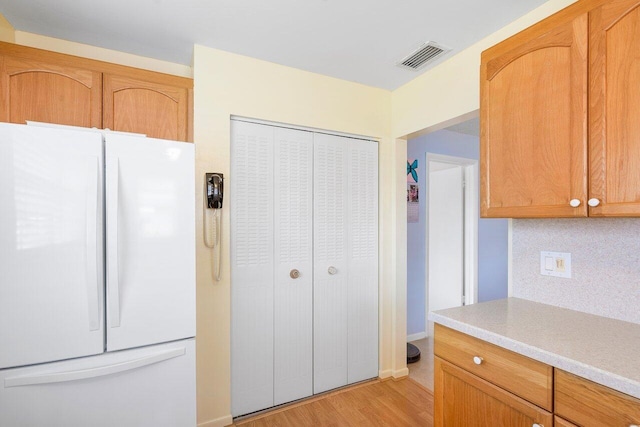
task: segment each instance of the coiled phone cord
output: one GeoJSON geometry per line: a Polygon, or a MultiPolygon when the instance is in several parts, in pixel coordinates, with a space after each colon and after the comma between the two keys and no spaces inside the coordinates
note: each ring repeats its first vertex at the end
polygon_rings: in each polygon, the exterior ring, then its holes
{"type": "Polygon", "coordinates": [[[207,226],[210,221],[208,219],[209,217],[206,199],[203,204],[203,220],[204,224],[203,226],[204,242],[206,247],[212,249],[212,267],[213,269],[212,273],[215,280],[220,282],[221,274],[221,244],[220,246],[221,236],[222,209],[213,209],[214,242],[212,244],[209,239],[207,226]]]}

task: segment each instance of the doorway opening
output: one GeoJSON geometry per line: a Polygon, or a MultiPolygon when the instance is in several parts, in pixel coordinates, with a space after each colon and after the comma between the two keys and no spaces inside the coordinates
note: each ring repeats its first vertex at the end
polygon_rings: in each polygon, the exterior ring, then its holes
{"type": "Polygon", "coordinates": [[[428,313],[437,310],[477,303],[478,182],[478,161],[473,159],[431,153],[427,153],[426,158],[427,193],[426,230],[425,330],[428,337],[433,335],[433,322],[428,321],[428,313]]]}

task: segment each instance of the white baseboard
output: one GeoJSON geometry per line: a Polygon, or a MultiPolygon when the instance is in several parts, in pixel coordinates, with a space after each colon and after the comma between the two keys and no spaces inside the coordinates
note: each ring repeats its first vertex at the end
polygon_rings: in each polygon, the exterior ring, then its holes
{"type": "Polygon", "coordinates": [[[409,375],[409,371],[407,367],[397,370],[391,370],[379,371],[379,377],[380,379],[384,379],[392,377],[396,379],[404,377],[409,375]]]}
{"type": "Polygon", "coordinates": [[[381,379],[385,379],[393,376],[393,370],[385,370],[383,371],[379,371],[379,378],[381,379]]]}
{"type": "Polygon", "coordinates": [[[407,342],[410,342],[426,338],[427,336],[426,332],[419,332],[421,333],[412,334],[407,336],[407,342]]]}
{"type": "Polygon", "coordinates": [[[233,423],[233,419],[231,415],[229,413],[229,415],[212,420],[208,421],[198,424],[198,427],[222,427],[229,426],[233,423]]]}
{"type": "Polygon", "coordinates": [[[394,371],[393,372],[392,377],[396,379],[408,376],[409,374],[409,369],[405,367],[406,368],[404,368],[394,371]]]}

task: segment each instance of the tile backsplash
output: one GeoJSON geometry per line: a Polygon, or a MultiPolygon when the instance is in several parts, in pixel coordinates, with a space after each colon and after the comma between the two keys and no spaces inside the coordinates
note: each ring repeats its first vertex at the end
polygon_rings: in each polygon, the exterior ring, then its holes
{"type": "Polygon", "coordinates": [[[640,324],[640,219],[594,218],[577,219],[513,219],[512,249],[513,257],[513,296],[520,298],[640,324]],[[572,279],[567,279],[540,275],[540,251],[570,252],[572,259],[572,279]]]}

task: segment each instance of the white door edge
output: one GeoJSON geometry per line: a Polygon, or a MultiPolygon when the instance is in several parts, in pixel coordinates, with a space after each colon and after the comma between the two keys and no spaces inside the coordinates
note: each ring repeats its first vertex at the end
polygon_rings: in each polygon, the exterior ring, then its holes
{"type": "MultiPolygon", "coordinates": [[[[428,179],[430,172],[430,162],[448,163],[462,167],[465,175],[466,188],[465,195],[465,278],[464,282],[465,294],[465,305],[475,304],[478,299],[478,226],[479,212],[478,208],[479,198],[478,191],[479,185],[478,160],[454,156],[431,153],[426,153],[426,163],[425,175],[428,179]]],[[[425,241],[425,326],[425,332],[428,337],[432,330],[428,317],[429,313],[429,278],[428,274],[429,256],[429,246],[428,242],[429,228],[429,211],[428,207],[429,195],[429,186],[425,184],[425,198],[427,205],[425,220],[425,228],[426,232],[425,241]]]]}

